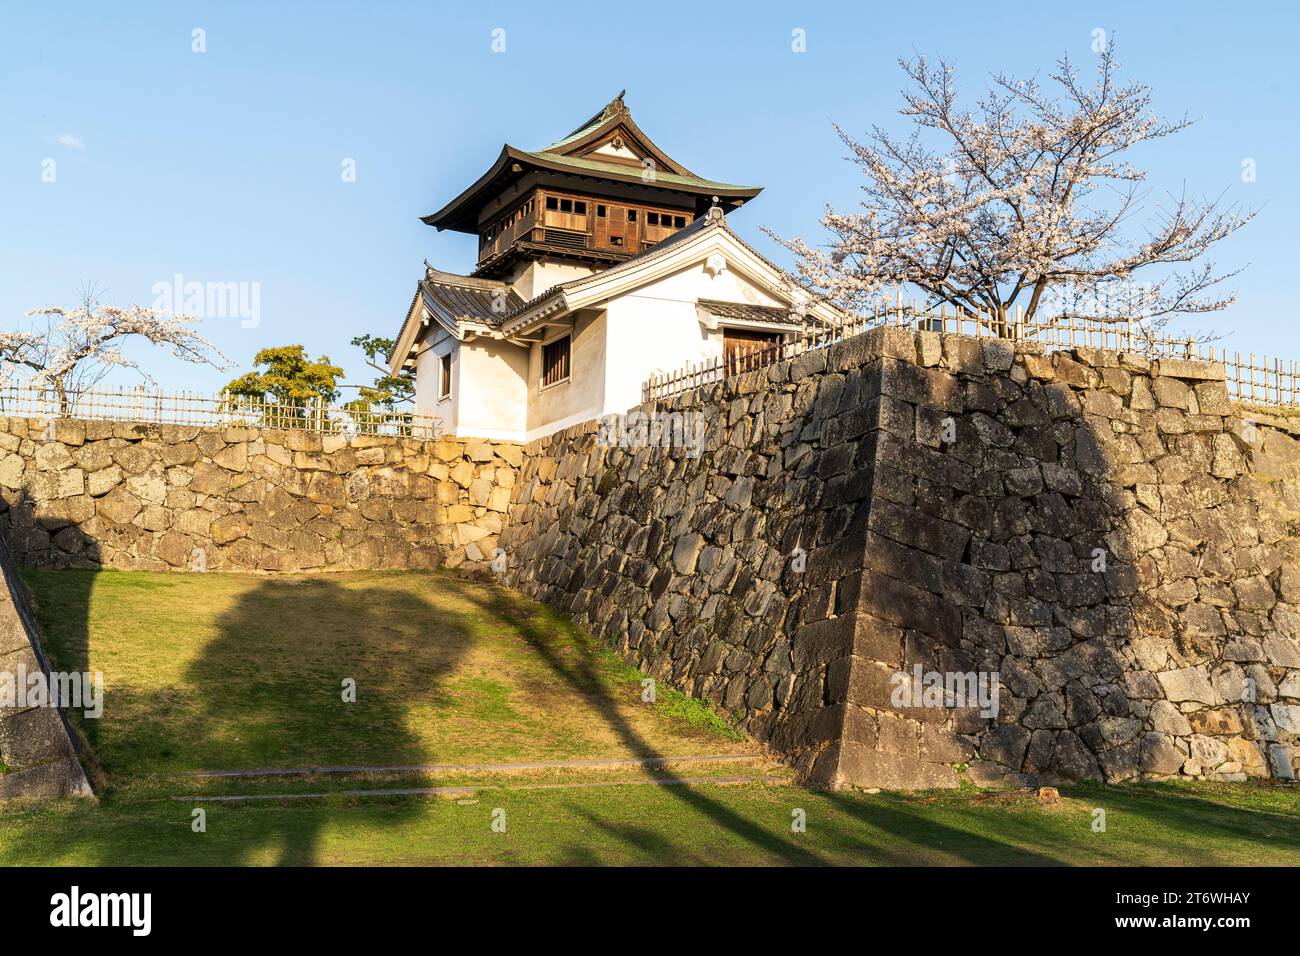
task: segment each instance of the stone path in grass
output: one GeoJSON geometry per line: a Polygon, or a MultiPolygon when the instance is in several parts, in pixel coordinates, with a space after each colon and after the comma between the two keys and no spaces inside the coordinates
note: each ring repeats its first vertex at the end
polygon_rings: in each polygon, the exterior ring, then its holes
{"type": "Polygon", "coordinates": [[[605,788],[636,786],[690,786],[707,784],[724,785],[759,783],[771,785],[788,785],[790,780],[780,777],[747,776],[743,777],[672,777],[668,778],[613,781],[579,781],[564,783],[527,784],[519,785],[459,786],[416,788],[380,788],[361,790],[346,790],[300,793],[171,796],[171,800],[179,802],[269,802],[291,800],[313,800],[333,798],[389,798],[399,796],[420,796],[450,799],[473,799],[483,790],[559,790],[605,788]]]}
{"type": "Polygon", "coordinates": [[[294,768],[259,768],[184,771],[156,774],[160,777],[215,778],[255,778],[339,774],[343,775],[366,774],[502,773],[584,769],[655,768],[686,764],[719,764],[767,762],[767,758],[757,754],[713,754],[671,757],[587,759],[514,763],[403,765],[387,766],[325,766],[294,768]]]}
{"type": "Polygon", "coordinates": [[[211,795],[172,795],[169,799],[180,802],[235,803],[338,798],[385,798],[407,796],[471,799],[483,790],[540,790],[601,788],[635,786],[688,786],[704,784],[760,783],[786,785],[792,781],[770,759],[758,754],[708,754],[669,757],[588,759],[513,763],[281,768],[258,768],[190,771],[157,775],[174,779],[211,780],[249,780],[320,775],[347,776],[481,774],[503,775],[544,772],[576,774],[572,779],[530,783],[476,783],[419,787],[379,787],[281,793],[240,792],[211,795]],[[734,766],[759,763],[758,773],[742,776],[684,776],[676,774],[635,779],[584,779],[585,774],[618,769],[660,770],[672,767],[734,766]]]}

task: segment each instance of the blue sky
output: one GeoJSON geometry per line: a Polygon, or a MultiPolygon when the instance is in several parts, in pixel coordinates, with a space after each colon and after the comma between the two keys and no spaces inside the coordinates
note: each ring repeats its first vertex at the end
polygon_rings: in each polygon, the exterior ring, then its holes
{"type": "Polygon", "coordinates": [[[671,155],[705,177],[765,186],[763,195],[733,216],[733,226],[778,263],[788,259],[759,227],[818,240],[822,207],[853,205],[860,177],[829,124],[864,132],[872,123],[901,131],[898,56],[920,52],[956,61],[962,93],[977,93],[990,71],[1044,72],[1063,51],[1087,67],[1094,28],[1116,38],[1125,75],[1153,83],[1159,111],[1203,117],[1194,128],[1135,155],[1157,189],[1219,195],[1261,209],[1259,217],[1215,254],[1221,267],[1250,266],[1235,282],[1241,300],[1229,311],[1198,323],[1224,333],[1226,347],[1300,359],[1293,285],[1300,204],[1300,91],[1293,44],[1299,19],[1292,4],[1130,3],[1045,4],[691,3],[227,3],[10,3],[0,15],[0,322],[9,327],[34,305],[70,303],[79,282],[95,279],[117,304],[152,302],[154,283],[172,280],[260,283],[260,323],[208,318],[202,330],[229,354],[237,369],[223,373],[137,352],[164,387],[217,390],[264,347],[299,342],[345,366],[351,383],[367,374],[349,339],[363,332],[394,335],[426,258],[452,272],[472,269],[474,237],[436,231],[419,222],[485,171],[503,142],[536,149],[567,133],[623,88],[636,121],[671,155]],[[791,52],[794,29],[806,30],[807,52],[791,52]],[[1255,160],[1256,182],[1242,183],[1242,160],[1255,160]],[[206,53],[191,51],[194,29],[205,31],[206,53]],[[505,30],[505,53],[492,52],[493,29],[505,30]],[[355,183],[341,177],[345,160],[355,161],[355,183]],[[41,181],[48,159],[54,159],[55,182],[41,181]]]}

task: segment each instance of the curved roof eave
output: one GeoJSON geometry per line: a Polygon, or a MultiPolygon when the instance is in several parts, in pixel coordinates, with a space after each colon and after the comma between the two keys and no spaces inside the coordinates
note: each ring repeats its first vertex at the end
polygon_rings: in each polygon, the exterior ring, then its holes
{"type": "MultiPolygon", "coordinates": [[[[607,179],[636,185],[645,183],[640,168],[625,170],[599,161],[521,150],[506,144],[489,170],[442,209],[421,218],[424,223],[437,227],[441,231],[447,229],[475,232],[477,223],[462,225],[470,211],[468,207],[479,193],[488,187],[512,161],[545,170],[607,179]]],[[[657,186],[700,195],[716,195],[724,199],[752,199],[762,191],[762,187],[723,183],[672,173],[660,172],[655,181],[657,186]]]]}
{"type": "Polygon", "coordinates": [[[512,148],[507,143],[488,171],[450,202],[434,213],[421,217],[422,222],[436,227],[441,231],[449,227],[446,220],[456,213],[457,209],[485,187],[500,174],[506,163],[511,157],[512,148]]]}

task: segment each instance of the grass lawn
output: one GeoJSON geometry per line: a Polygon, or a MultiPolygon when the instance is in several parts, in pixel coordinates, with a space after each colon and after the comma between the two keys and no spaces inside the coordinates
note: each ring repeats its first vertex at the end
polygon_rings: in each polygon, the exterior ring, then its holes
{"type": "Polygon", "coordinates": [[[654,704],[641,701],[641,676],[558,615],[507,590],[437,572],[373,572],[286,577],[25,571],[48,649],[59,668],[101,670],[106,684],[104,717],[77,722],[92,745],[99,802],[0,807],[0,864],[548,864],[1300,864],[1300,790],[1284,785],[1175,784],[1069,788],[1061,805],[1046,807],[1030,796],[965,791],[915,794],[824,793],[798,789],[785,772],[705,706],[660,687],[654,704]],[[634,767],[556,768],[507,773],[476,770],[204,779],[176,775],[187,771],[270,767],[480,764],[722,754],[738,763],[683,763],[671,772],[701,781],[690,785],[653,785],[671,778],[670,771],[634,767]],[[345,790],[433,786],[468,788],[457,796],[347,797],[345,790]],[[318,793],[329,797],[243,803],[197,802],[190,797],[318,793]],[[192,812],[206,810],[206,833],[192,831],[192,812]],[[1096,807],[1106,809],[1106,832],[1091,829],[1096,807]],[[794,810],[806,813],[806,833],[791,832],[794,810]],[[343,702],[346,679],[356,681],[356,702],[343,702]],[[504,811],[505,832],[493,830],[494,811],[504,811]],[[761,778],[764,782],[727,783],[729,777],[761,778]]]}
{"type": "Polygon", "coordinates": [[[656,707],[641,704],[641,676],[552,611],[504,589],[429,572],[371,572],[286,576],[60,571],[28,571],[23,576],[35,596],[40,629],[52,659],[63,669],[103,671],[106,689],[103,718],[78,721],[110,783],[160,771],[320,765],[433,764],[752,752],[754,748],[709,711],[665,687],[656,688],[656,707]],[[355,681],[355,702],[344,702],[344,681],[355,681]]]}
{"type": "Polygon", "coordinates": [[[13,808],[0,812],[0,864],[471,864],[998,865],[1295,865],[1300,862],[1300,831],[1295,793],[1277,788],[1238,785],[1101,787],[1073,788],[1058,807],[1046,808],[1030,797],[982,799],[980,794],[818,794],[790,786],[707,785],[694,786],[479,791],[473,803],[417,797],[207,806],[207,832],[191,832],[192,804],[161,799],[106,799],[100,807],[13,808]],[[1099,834],[1091,830],[1093,807],[1107,810],[1107,830],[1099,834]],[[790,822],[795,808],[806,811],[807,831],[792,834],[790,822]],[[492,831],[492,813],[505,810],[506,832],[492,831]]]}

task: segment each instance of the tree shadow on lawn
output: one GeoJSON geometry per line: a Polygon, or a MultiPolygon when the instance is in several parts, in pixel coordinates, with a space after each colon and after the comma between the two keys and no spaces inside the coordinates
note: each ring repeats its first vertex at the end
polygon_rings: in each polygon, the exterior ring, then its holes
{"type": "MultiPolygon", "coordinates": [[[[120,789],[121,775],[177,768],[212,770],[326,765],[423,764],[439,761],[408,723],[412,705],[437,701],[441,679],[454,672],[473,641],[472,622],[405,591],[382,587],[346,588],[324,576],[305,579],[267,577],[242,597],[217,620],[217,634],[184,671],[183,686],[158,693],[105,680],[104,709],[116,726],[101,728],[96,720],[78,720],[86,735],[105,755],[106,799],[120,807],[141,795],[120,789]],[[355,702],[344,702],[344,680],[356,681],[355,702]],[[124,744],[108,737],[114,733],[128,737],[124,744]]],[[[176,826],[189,828],[193,808],[206,809],[208,832],[189,837],[210,842],[199,855],[208,864],[237,865],[278,848],[280,864],[303,865],[315,862],[321,830],[340,815],[369,812],[369,808],[295,799],[282,827],[235,816],[243,810],[216,802],[174,802],[176,826]]],[[[71,641],[65,625],[57,652],[62,667],[92,667],[88,617],[95,575],[89,573],[60,599],[60,615],[78,614],[71,641]]],[[[282,787],[236,780],[204,781],[169,778],[163,783],[167,794],[316,791],[331,787],[330,777],[304,782],[286,777],[282,787]]],[[[96,857],[105,865],[136,856],[138,835],[120,827],[102,831],[89,827],[96,857]]],[[[392,825],[419,813],[416,803],[398,800],[377,814],[376,825],[392,825]]],[[[17,848],[15,859],[31,859],[17,848]]]]}
{"type": "MultiPolygon", "coordinates": [[[[971,813],[971,828],[962,828],[924,816],[921,808],[911,809],[908,805],[916,802],[915,795],[892,793],[870,797],[841,792],[827,794],[827,799],[844,814],[874,829],[883,831],[895,840],[912,844],[924,850],[975,865],[1063,866],[1069,862],[1003,840],[993,839],[976,831],[990,823],[988,811],[971,813]]],[[[862,862],[888,866],[930,866],[951,861],[917,856],[915,851],[859,840],[854,850],[862,855],[862,862]]],[[[1027,844],[1051,845],[1053,835],[1045,828],[1018,828],[1013,825],[1014,818],[1004,814],[995,825],[1007,828],[1007,836],[1021,835],[1027,844]]]]}
{"type": "MultiPolygon", "coordinates": [[[[572,645],[577,654],[568,661],[558,652],[554,635],[534,623],[535,603],[500,586],[492,586],[485,590],[486,598],[475,598],[485,610],[510,623],[554,674],[568,685],[572,692],[583,696],[634,756],[645,758],[669,757],[652,745],[622,713],[617,699],[601,676],[600,652],[595,641],[576,641],[572,645]]],[[[770,849],[771,837],[766,829],[732,810],[694,785],[670,785],[662,788],[684,807],[699,813],[756,847],[770,849]]],[[[630,847],[639,852],[652,845],[651,832],[639,826],[635,831],[625,830],[623,837],[630,847]]],[[[807,865],[826,863],[821,856],[804,848],[794,847],[789,850],[789,862],[807,865]]],[[[617,833],[619,828],[611,830],[599,824],[606,832],[617,833]]]]}
{"type": "MultiPolygon", "coordinates": [[[[644,825],[606,820],[587,809],[573,805],[570,810],[576,815],[586,819],[590,827],[627,846],[635,854],[625,862],[641,865],[653,864],[667,866],[707,865],[710,861],[688,848],[674,843],[662,833],[644,825]]],[[[600,860],[598,853],[591,847],[575,846],[568,848],[569,860],[586,859],[593,865],[610,862],[600,860]]]]}
{"type": "MultiPolygon", "coordinates": [[[[1087,801],[1108,811],[1107,830],[1120,833],[1128,842],[1175,855],[1168,865],[1238,865],[1247,862],[1236,857],[1224,857],[1208,844],[1220,840],[1253,845],[1273,855],[1288,852],[1294,855],[1293,864],[1300,863],[1300,817],[1293,813],[1235,806],[1225,802],[1216,802],[1194,792],[1182,783],[1149,782],[1124,786],[1082,785],[1065,790],[1066,796],[1087,801]],[[1127,829],[1126,818],[1133,818],[1141,828],[1127,829]],[[1171,843],[1170,837],[1181,838],[1186,842],[1171,843]],[[1144,830],[1151,835],[1139,835],[1144,830]]],[[[1117,863],[1132,864],[1131,854],[1106,854],[1117,863]]],[[[1235,787],[1255,787],[1259,783],[1231,784],[1235,787]]]]}
{"type": "MultiPolygon", "coordinates": [[[[274,857],[282,866],[318,863],[322,830],[341,818],[375,828],[395,826],[419,817],[419,801],[403,800],[377,804],[338,800],[235,805],[170,801],[170,795],[328,789],[320,780],[186,782],[179,777],[137,788],[124,777],[150,771],[371,763],[433,763],[439,760],[409,728],[411,703],[436,697],[440,680],[454,671],[472,643],[474,617],[514,630],[568,692],[581,697],[633,755],[666,757],[622,714],[598,646],[590,640],[569,641],[565,634],[535,622],[538,605],[499,587],[475,588],[465,595],[476,612],[450,613],[406,592],[381,588],[347,589],[324,577],[304,579],[267,577],[218,618],[216,635],[184,671],[183,686],[158,693],[106,680],[105,709],[117,726],[79,721],[104,757],[106,808],[124,818],[119,826],[86,826],[75,838],[102,865],[141,860],[141,842],[157,842],[157,854],[142,862],[167,862],[170,844],[175,861],[235,866],[274,857]],[[174,831],[164,836],[127,820],[132,802],[141,798],[175,806],[174,831]],[[350,676],[357,680],[357,703],[343,704],[340,681],[350,676]],[[384,759],[358,759],[357,740],[371,741],[384,759]],[[194,808],[207,811],[207,833],[193,834],[190,828],[194,808]],[[322,607],[332,608],[331,621],[346,619],[346,634],[321,625],[322,607]],[[341,642],[351,646],[346,657],[321,654],[341,642]],[[394,621],[419,625],[395,634],[394,621]],[[385,669],[382,686],[373,681],[377,665],[385,669]],[[315,742],[337,740],[334,751],[315,742]],[[303,741],[316,759],[304,759],[303,741]],[[192,850],[186,840],[205,841],[192,850]]],[[[89,613],[97,574],[60,572],[59,601],[51,610],[59,616],[58,657],[63,667],[93,668],[89,613]]],[[[770,850],[773,832],[691,786],[669,786],[670,804],[698,813],[756,847],[770,850]]],[[[592,820],[592,825],[626,841],[635,856],[651,853],[670,862],[696,858],[657,833],[651,820],[627,832],[592,820]]],[[[49,837],[34,834],[9,846],[10,859],[36,862],[49,837]]],[[[571,864],[600,864],[600,854],[575,845],[565,852],[571,864]]],[[[825,863],[817,854],[797,847],[787,853],[790,863],[825,863]]]]}
{"type": "MultiPolygon", "coordinates": [[[[1063,792],[1066,797],[1085,806],[1107,809],[1107,831],[1113,839],[1091,832],[1092,815],[1070,807],[1046,809],[1029,798],[1018,804],[955,802],[941,807],[946,822],[924,817],[908,806],[924,796],[885,793],[871,799],[845,794],[831,794],[828,798],[846,813],[902,839],[975,865],[1239,865],[1253,861],[1217,853],[1213,844],[1222,839],[1243,848],[1253,844],[1275,856],[1290,849],[1300,858],[1300,828],[1289,814],[1229,806],[1188,792],[1185,787],[1154,784],[1076,786],[1063,792]],[[1000,839],[990,838],[988,830],[997,829],[1000,839]],[[1060,848],[1054,856],[1043,851],[1052,847],[1060,848]]],[[[880,845],[863,843],[857,848],[868,859],[888,865],[934,864],[934,860],[918,859],[880,845]]]]}

